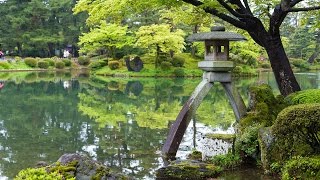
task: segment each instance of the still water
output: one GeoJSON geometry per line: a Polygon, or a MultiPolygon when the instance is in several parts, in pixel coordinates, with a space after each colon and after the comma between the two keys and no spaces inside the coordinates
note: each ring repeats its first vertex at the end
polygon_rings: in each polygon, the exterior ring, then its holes
{"type": "MultiPolygon", "coordinates": [[[[91,77],[85,72],[69,72],[65,73],[43,72],[23,73],[0,73],[0,80],[4,85],[0,90],[0,180],[11,179],[23,168],[32,167],[39,161],[54,162],[64,153],[83,153],[109,166],[115,171],[121,172],[138,179],[154,179],[155,170],[163,165],[160,151],[168,132],[168,128],[177,115],[179,111],[201,79],[131,79],[91,77]]],[[[178,156],[182,158],[194,148],[201,150],[205,150],[207,142],[201,142],[204,134],[210,132],[215,133],[219,132],[232,133],[232,125],[235,120],[228,102],[221,86],[217,84],[211,90],[198,110],[186,134],[179,151],[178,156]]],[[[235,79],[235,84],[245,101],[248,102],[247,90],[250,85],[264,82],[270,84],[277,92],[275,83],[271,73],[262,73],[259,77],[247,79],[235,79]]],[[[316,73],[297,73],[297,78],[303,89],[320,88],[320,72],[316,73]]]]}

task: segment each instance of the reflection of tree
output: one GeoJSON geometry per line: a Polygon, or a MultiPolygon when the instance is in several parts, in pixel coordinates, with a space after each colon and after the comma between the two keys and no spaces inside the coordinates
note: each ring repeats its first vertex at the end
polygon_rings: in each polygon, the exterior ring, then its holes
{"type": "Polygon", "coordinates": [[[220,84],[216,84],[211,90],[210,92],[205,98],[198,109],[196,115],[198,120],[203,123],[209,125],[213,127],[220,127],[224,129],[228,129],[235,120],[235,117],[231,107],[223,89],[221,85],[220,84]]]}
{"type": "Polygon", "coordinates": [[[93,135],[89,133],[86,142],[77,141],[80,137],[81,126],[82,122],[88,120],[80,116],[76,109],[77,101],[77,83],[75,80],[72,86],[74,87],[73,91],[68,91],[64,90],[60,82],[56,83],[43,82],[26,84],[26,83],[15,84],[12,82],[6,82],[6,88],[0,94],[0,121],[2,121],[0,128],[6,132],[0,139],[0,152],[2,159],[0,159],[1,168],[5,175],[11,178],[16,175],[19,169],[30,167],[40,160],[49,161],[55,160],[65,152],[74,152],[81,149],[82,144],[93,142],[93,135]]]}
{"type": "Polygon", "coordinates": [[[180,96],[174,96],[173,89],[176,87],[172,81],[159,81],[153,86],[145,85],[138,81],[129,81],[126,86],[120,83],[117,86],[127,87],[123,92],[119,90],[109,88],[111,83],[114,88],[114,81],[109,81],[106,85],[108,88],[97,90],[91,87],[86,87],[86,91],[80,94],[79,93],[80,102],[78,106],[81,112],[98,122],[101,128],[105,127],[106,125],[117,126],[119,122],[124,122],[126,118],[127,113],[132,113],[135,115],[135,119],[140,127],[157,128],[167,128],[169,121],[174,121],[182,105],[180,96]],[[144,89],[148,89],[148,93],[144,93],[144,89]]]}

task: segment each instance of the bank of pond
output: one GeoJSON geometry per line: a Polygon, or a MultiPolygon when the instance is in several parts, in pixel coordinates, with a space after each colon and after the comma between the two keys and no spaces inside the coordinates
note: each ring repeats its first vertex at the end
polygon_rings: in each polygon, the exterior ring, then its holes
{"type": "Polygon", "coordinates": [[[236,124],[234,115],[221,85],[216,83],[197,111],[186,132],[177,154],[177,160],[167,160],[160,152],[169,130],[170,126],[198,83],[202,78],[115,78],[93,75],[85,70],[81,71],[11,72],[0,72],[0,81],[3,85],[0,91],[0,150],[0,179],[23,179],[30,178],[37,179],[77,179],[82,178],[101,179],[105,178],[124,179],[203,179],[211,178],[226,179],[316,179],[320,177],[319,143],[320,119],[320,72],[296,73],[297,78],[303,90],[285,98],[279,95],[272,73],[265,72],[254,78],[234,78],[234,84],[248,107],[247,115],[236,124]]]}

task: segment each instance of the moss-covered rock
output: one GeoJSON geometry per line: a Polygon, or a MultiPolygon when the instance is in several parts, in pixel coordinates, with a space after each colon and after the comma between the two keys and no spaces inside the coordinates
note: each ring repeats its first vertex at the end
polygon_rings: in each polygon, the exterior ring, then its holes
{"type": "Polygon", "coordinates": [[[278,157],[277,156],[278,161],[284,161],[289,159],[294,156],[301,156],[320,153],[320,144],[319,140],[320,128],[320,119],[319,121],[320,113],[320,104],[302,104],[290,106],[279,113],[275,123],[272,127],[272,131],[274,134],[276,139],[275,146],[278,157]]]}
{"type": "Polygon", "coordinates": [[[32,180],[43,179],[62,179],[60,180],[66,179],[70,180],[75,179],[86,179],[90,180],[111,179],[131,179],[123,175],[114,173],[110,169],[99,162],[93,160],[86,156],[78,154],[65,154],[59,158],[58,161],[49,166],[38,168],[31,168],[24,170],[20,171],[16,178],[17,180],[24,179],[28,179],[32,180]]]}
{"type": "Polygon", "coordinates": [[[208,138],[222,140],[227,142],[231,142],[231,144],[234,140],[235,136],[235,134],[222,134],[213,133],[209,134],[204,135],[208,138]]]}
{"type": "Polygon", "coordinates": [[[195,160],[197,160],[201,161],[202,159],[202,152],[195,150],[193,151],[192,152],[192,153],[188,155],[188,159],[195,160]]]}
{"type": "Polygon", "coordinates": [[[217,177],[222,170],[219,166],[216,166],[212,164],[208,164],[197,161],[173,161],[169,166],[158,169],[156,175],[157,179],[161,180],[164,179],[202,179],[213,178],[217,177]]]}
{"type": "Polygon", "coordinates": [[[317,156],[313,157],[295,157],[288,161],[283,168],[282,177],[283,180],[289,180],[293,179],[298,180],[316,180],[320,179],[320,156],[317,156]]]}
{"type": "Polygon", "coordinates": [[[235,147],[237,153],[242,154],[242,158],[246,158],[249,160],[260,160],[260,150],[258,140],[258,133],[260,128],[267,127],[271,126],[274,122],[276,118],[278,113],[287,106],[282,96],[275,97],[270,86],[263,83],[262,85],[250,87],[249,92],[249,103],[247,115],[241,119],[237,127],[239,131],[236,138],[235,147]]]}

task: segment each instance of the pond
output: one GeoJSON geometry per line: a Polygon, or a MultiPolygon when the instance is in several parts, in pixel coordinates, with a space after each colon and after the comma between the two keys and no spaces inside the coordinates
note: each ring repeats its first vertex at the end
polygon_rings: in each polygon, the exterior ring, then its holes
{"type": "MultiPolygon", "coordinates": [[[[39,161],[44,161],[50,163],[55,162],[63,153],[83,153],[109,166],[115,171],[122,172],[137,179],[154,179],[155,170],[164,164],[160,151],[168,133],[168,129],[184,103],[202,78],[186,79],[162,79],[142,78],[138,79],[124,78],[90,77],[87,72],[15,72],[0,73],[0,82],[4,82],[0,92],[0,180],[11,179],[23,168],[32,167],[39,161]]],[[[198,149],[208,142],[201,141],[204,133],[211,132],[217,132],[232,133],[232,125],[235,120],[233,113],[221,86],[216,84],[199,108],[181,145],[178,155],[181,159],[194,148],[198,149]]],[[[247,79],[235,79],[236,86],[246,102],[248,101],[247,89],[251,84],[266,82],[276,89],[272,73],[262,73],[259,77],[247,79]]],[[[297,73],[297,77],[303,89],[320,88],[320,72],[316,73],[297,73]]]]}

